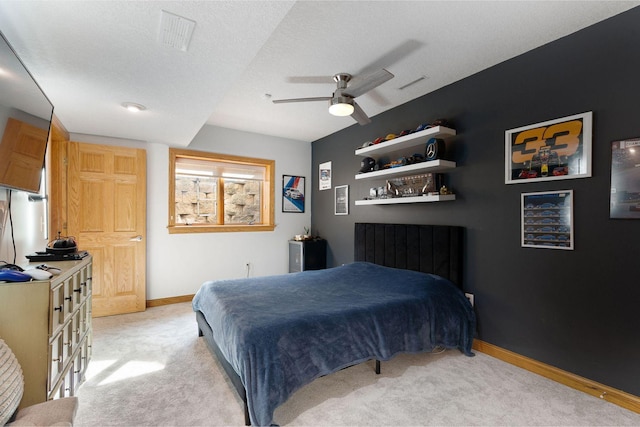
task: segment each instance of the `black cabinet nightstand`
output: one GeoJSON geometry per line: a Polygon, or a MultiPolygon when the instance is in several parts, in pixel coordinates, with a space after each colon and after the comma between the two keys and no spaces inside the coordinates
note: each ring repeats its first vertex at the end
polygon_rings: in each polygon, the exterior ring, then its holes
{"type": "Polygon", "coordinates": [[[289,242],[289,273],[309,270],[317,270],[326,268],[326,240],[322,239],[316,239],[312,240],[305,240],[301,241],[291,240],[289,242]]]}

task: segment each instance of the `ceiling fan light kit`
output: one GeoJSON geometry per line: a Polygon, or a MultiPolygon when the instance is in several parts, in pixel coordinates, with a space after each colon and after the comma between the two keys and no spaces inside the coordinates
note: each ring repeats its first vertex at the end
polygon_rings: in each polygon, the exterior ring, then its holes
{"type": "Polygon", "coordinates": [[[347,116],[351,115],[354,111],[353,100],[349,98],[345,97],[335,97],[330,100],[329,113],[335,116],[347,116]]]}
{"type": "Polygon", "coordinates": [[[394,77],[394,75],[385,69],[381,69],[363,77],[353,85],[348,88],[348,83],[352,80],[352,76],[347,73],[340,73],[333,76],[335,82],[337,87],[331,97],[296,98],[292,99],[281,99],[271,101],[275,103],[307,102],[314,101],[329,101],[329,113],[335,116],[350,116],[361,125],[365,125],[371,122],[367,115],[355,101],[356,97],[360,96],[373,89],[394,77]]]}

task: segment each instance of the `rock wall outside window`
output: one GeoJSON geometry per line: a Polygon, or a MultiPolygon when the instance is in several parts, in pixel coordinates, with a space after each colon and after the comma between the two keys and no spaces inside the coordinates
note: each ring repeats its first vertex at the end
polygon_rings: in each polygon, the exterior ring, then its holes
{"type": "MultiPolygon", "coordinates": [[[[176,190],[175,198],[176,206],[176,222],[183,224],[217,224],[216,198],[217,194],[216,189],[218,178],[194,177],[177,177],[175,186],[176,190]]],[[[224,224],[243,224],[260,222],[261,202],[260,192],[262,183],[258,181],[247,180],[243,181],[228,181],[224,183],[224,224]]]]}

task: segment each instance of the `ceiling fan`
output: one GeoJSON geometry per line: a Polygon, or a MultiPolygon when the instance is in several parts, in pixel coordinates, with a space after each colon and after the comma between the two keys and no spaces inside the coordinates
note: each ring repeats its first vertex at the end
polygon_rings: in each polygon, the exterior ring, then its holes
{"type": "Polygon", "coordinates": [[[349,115],[361,125],[369,124],[371,120],[358,104],[356,103],[355,98],[362,95],[375,88],[394,77],[394,75],[385,69],[381,69],[365,76],[354,84],[350,86],[348,84],[352,79],[353,75],[346,73],[340,73],[333,76],[333,80],[336,82],[337,88],[331,97],[321,97],[301,98],[273,100],[273,103],[310,102],[311,101],[329,101],[329,113],[338,116],[347,116],[349,115]]]}

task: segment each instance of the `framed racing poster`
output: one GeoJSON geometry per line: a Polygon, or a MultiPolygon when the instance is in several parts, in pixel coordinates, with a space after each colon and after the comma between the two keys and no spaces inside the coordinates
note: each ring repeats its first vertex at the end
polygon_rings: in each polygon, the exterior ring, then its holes
{"type": "Polygon", "coordinates": [[[633,139],[615,141],[611,143],[612,151],[610,205],[610,218],[615,219],[640,219],[640,138],[633,139]]]}
{"type": "Polygon", "coordinates": [[[573,213],[573,190],[561,190],[563,191],[547,192],[523,193],[521,197],[521,246],[523,247],[574,250],[573,213]]]}
{"type": "Polygon", "coordinates": [[[347,185],[335,186],[334,215],[348,215],[348,211],[349,199],[348,190],[349,186],[347,185]]]}
{"type": "Polygon", "coordinates": [[[522,183],[591,177],[592,127],[592,112],[583,113],[512,129],[505,131],[505,184],[522,183]]]}
{"type": "Polygon", "coordinates": [[[299,176],[283,175],[282,211],[285,212],[304,213],[305,209],[305,177],[299,176]]]}
{"type": "Polygon", "coordinates": [[[327,162],[319,164],[319,190],[324,190],[331,189],[331,178],[332,162],[331,161],[327,162]]]}

